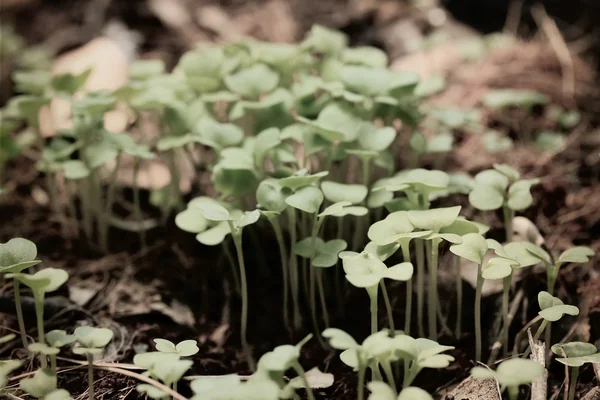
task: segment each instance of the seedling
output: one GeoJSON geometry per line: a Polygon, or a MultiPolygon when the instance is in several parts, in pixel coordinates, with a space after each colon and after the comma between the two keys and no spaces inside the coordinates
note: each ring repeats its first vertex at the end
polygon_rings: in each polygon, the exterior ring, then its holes
{"type": "Polygon", "coordinates": [[[8,384],[8,375],[12,373],[12,372],[20,367],[22,363],[20,360],[0,360],[0,394],[2,393],[2,389],[8,384]]]}
{"type": "Polygon", "coordinates": [[[560,344],[556,344],[552,346],[552,351],[557,355],[562,357],[555,359],[559,362],[571,368],[571,374],[569,384],[569,395],[568,400],[574,400],[579,372],[580,367],[587,363],[596,364],[600,364],[600,354],[594,344],[582,342],[570,342],[572,343],[560,344]]]}
{"type": "Polygon", "coordinates": [[[242,305],[241,328],[241,341],[250,369],[255,370],[254,361],[248,344],[246,335],[248,312],[248,294],[246,272],[242,244],[242,232],[244,227],[256,223],[260,217],[260,213],[257,209],[251,212],[240,213],[231,213],[225,208],[217,203],[205,203],[199,205],[205,219],[212,221],[218,222],[218,226],[211,230],[203,232],[203,236],[208,240],[204,244],[212,243],[217,244],[222,241],[227,233],[232,234],[238,260],[240,270],[242,305]],[[221,227],[219,231],[217,231],[217,227],[221,227]],[[227,228],[229,232],[223,230],[227,228]]]}
{"type": "MultiPolygon", "coordinates": [[[[541,291],[538,295],[538,303],[541,311],[537,314],[544,319],[543,320],[536,332],[533,338],[534,340],[538,340],[541,335],[549,324],[549,323],[559,321],[565,314],[573,316],[579,315],[579,311],[578,307],[570,305],[565,305],[563,301],[556,297],[545,291],[541,291]]],[[[529,347],[525,353],[522,358],[526,358],[529,354],[530,350],[529,347]]]]}
{"type": "Polygon", "coordinates": [[[410,280],[413,274],[413,265],[409,262],[404,262],[388,268],[385,264],[372,254],[364,251],[357,255],[351,255],[342,257],[343,267],[346,274],[346,279],[353,285],[357,287],[366,289],[370,299],[371,325],[371,334],[378,331],[377,313],[378,311],[378,289],[380,282],[385,278],[400,281],[406,281],[410,280]]]}
{"type": "Polygon", "coordinates": [[[43,368],[36,371],[33,377],[21,380],[20,383],[20,388],[33,397],[43,399],[52,394],[57,388],[57,378],[55,373],[48,369],[43,368]]]}
{"type": "MultiPolygon", "coordinates": [[[[26,239],[20,238],[13,238],[7,242],[0,244],[0,277],[4,278],[8,274],[17,274],[24,270],[41,262],[40,260],[36,260],[37,254],[37,248],[34,243],[26,239]]],[[[23,347],[27,348],[28,344],[23,316],[20,295],[20,281],[17,279],[13,279],[14,296],[18,323],[23,347]]]]}
{"type": "Polygon", "coordinates": [[[502,208],[504,217],[504,224],[507,242],[512,242],[513,228],[512,224],[515,215],[515,211],[520,211],[526,209],[531,205],[533,200],[530,190],[532,186],[539,183],[539,179],[525,179],[519,180],[520,175],[517,171],[506,165],[499,164],[495,164],[493,169],[483,171],[475,176],[475,185],[469,195],[469,201],[472,206],[479,210],[486,211],[502,208]]]}
{"type": "MultiPolygon", "coordinates": [[[[147,370],[147,375],[156,380],[160,380],[165,385],[172,388],[177,392],[177,382],[182,378],[185,373],[194,363],[190,360],[181,360],[179,355],[175,352],[149,352],[135,355],[133,360],[135,365],[147,370]]],[[[141,384],[136,387],[137,392],[144,393],[154,399],[161,399],[169,396],[164,391],[150,384],[141,384]]]]}
{"type": "Polygon", "coordinates": [[[162,339],[153,339],[156,348],[159,352],[168,353],[174,353],[182,357],[186,357],[191,356],[198,353],[199,349],[196,340],[185,340],[181,342],[176,345],[172,342],[168,340],[162,339]]]}
{"type": "Polygon", "coordinates": [[[435,341],[422,338],[413,338],[407,335],[399,335],[394,338],[394,348],[399,357],[406,360],[403,383],[403,387],[409,387],[421,371],[425,368],[430,368],[439,369],[448,367],[450,362],[454,361],[454,357],[443,353],[455,348],[452,346],[441,345],[435,341]]]}
{"type": "MultiPolygon", "coordinates": [[[[369,227],[368,236],[373,242],[379,246],[387,246],[397,244],[396,248],[400,247],[402,251],[404,262],[411,262],[410,249],[409,245],[411,240],[417,238],[422,238],[433,232],[429,231],[414,231],[415,226],[410,222],[407,211],[398,211],[388,215],[384,220],[377,222],[369,227]]],[[[412,279],[408,279],[406,290],[405,319],[404,332],[410,335],[410,331],[412,308],[412,279]]],[[[419,321],[419,325],[422,325],[422,321],[419,321]]],[[[395,329],[391,326],[392,331],[395,329]]]]}
{"type": "Polygon", "coordinates": [[[263,355],[259,361],[258,366],[259,372],[256,374],[260,375],[260,371],[266,371],[277,374],[282,379],[283,375],[287,370],[292,369],[296,372],[304,385],[309,399],[314,400],[315,398],[311,388],[306,378],[305,372],[299,361],[301,347],[313,337],[309,335],[295,346],[289,345],[284,345],[276,347],[273,351],[268,352],[263,355]]]}
{"type": "MultiPolygon", "coordinates": [[[[52,330],[45,335],[46,342],[49,344],[48,349],[52,352],[56,351],[55,354],[50,354],[51,366],[51,370],[56,374],[56,356],[59,348],[72,343],[76,340],[76,336],[67,334],[65,330],[52,330]]],[[[31,344],[29,350],[32,351],[31,344]]],[[[41,344],[39,345],[45,346],[41,344]]]]}
{"type": "MultiPolygon", "coordinates": [[[[61,269],[47,268],[32,274],[16,273],[8,274],[7,276],[24,284],[30,288],[33,292],[36,314],[38,337],[38,343],[45,343],[44,330],[44,304],[45,294],[56,290],[68,280],[68,273],[61,269]]],[[[41,359],[42,367],[46,369],[47,361],[45,355],[42,355],[41,359]]]]}
{"type": "Polygon", "coordinates": [[[412,210],[408,212],[408,218],[411,224],[417,228],[423,230],[427,230],[432,232],[423,239],[431,241],[431,254],[429,266],[428,318],[429,324],[429,336],[433,341],[437,336],[437,307],[438,303],[437,288],[437,274],[439,245],[444,240],[454,244],[461,243],[461,237],[455,234],[442,232],[442,229],[451,226],[458,216],[461,206],[442,208],[426,210],[412,210]]]}
{"type": "Polygon", "coordinates": [[[542,374],[544,370],[544,366],[534,361],[517,358],[506,360],[500,363],[496,371],[483,367],[475,367],[470,371],[474,379],[494,379],[501,385],[501,391],[508,390],[510,400],[515,400],[518,398],[519,386],[530,383],[542,374]]]}
{"type": "Polygon", "coordinates": [[[77,327],[74,333],[78,345],[73,348],[73,353],[81,355],[85,354],[88,362],[88,394],[90,400],[94,400],[94,389],[93,366],[94,356],[103,352],[104,347],[110,342],[113,337],[113,331],[106,328],[82,327],[77,327]]]}
{"type": "Polygon", "coordinates": [[[193,380],[190,385],[195,395],[191,400],[197,400],[217,398],[226,398],[234,400],[276,400],[280,399],[281,390],[275,382],[262,374],[256,374],[251,376],[246,382],[242,382],[238,376],[233,374],[216,377],[204,377],[193,380]]]}
{"type": "Polygon", "coordinates": [[[415,387],[406,387],[397,395],[396,391],[385,383],[376,381],[372,381],[367,384],[367,387],[371,392],[367,400],[433,400],[432,396],[422,389],[415,387]]]}

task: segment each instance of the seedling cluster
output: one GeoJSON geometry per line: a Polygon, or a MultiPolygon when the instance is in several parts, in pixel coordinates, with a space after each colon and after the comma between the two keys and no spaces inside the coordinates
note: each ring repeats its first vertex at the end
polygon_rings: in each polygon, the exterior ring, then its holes
{"type": "MultiPolygon", "coordinates": [[[[297,398],[296,389],[303,389],[310,400],[315,398],[299,358],[310,335],[296,345],[282,345],[256,359],[246,334],[253,318],[248,273],[281,274],[282,322],[294,336],[306,329],[306,314],[320,345],[341,351],[340,360],[358,373],[358,399],[383,400],[432,399],[431,395],[412,385],[424,368],[446,368],[454,359],[448,352],[455,348],[437,343],[442,334],[463,338],[463,302],[461,266],[464,261],[476,264],[474,361],[480,362],[486,352],[481,324],[482,287],[487,279],[503,282],[500,342],[507,357],[510,340],[509,296],[515,285],[514,271],[542,264],[546,269],[547,290],[538,295],[540,314],[528,326],[538,325],[535,340],[545,333],[546,343],[560,357],[558,361],[572,367],[571,392],[581,365],[600,362],[595,346],[584,343],[559,343],[552,346],[551,323],[578,314],[579,310],[554,296],[560,267],[567,263],[585,263],[594,254],[588,247],[573,247],[554,259],[551,252],[536,235],[514,236],[516,215],[533,204],[531,189],[539,179],[524,179],[509,165],[498,164],[472,178],[445,172],[441,169],[398,169],[396,156],[405,138],[419,160],[425,153],[448,152],[452,147],[454,130],[473,128],[480,118],[473,110],[437,109],[422,113],[419,101],[444,86],[438,81],[420,81],[417,74],[389,71],[385,53],[370,47],[349,48],[346,35],[316,25],[299,45],[265,43],[247,38],[226,45],[204,45],[185,54],[170,74],[158,60],[138,61],[130,68],[131,83],[114,92],[79,93],[89,74],[53,76],[45,71],[20,71],[13,76],[20,92],[1,112],[2,141],[10,139],[7,130],[25,124],[41,154],[37,167],[46,179],[52,208],[68,233],[69,221],[79,221],[86,237],[108,252],[110,230],[126,225],[140,234],[140,246],[145,247],[149,218],[139,190],[150,189],[150,204],[161,212],[163,225],[173,215],[180,230],[195,234],[200,246],[221,246],[231,265],[231,275],[241,299],[240,339],[251,376],[242,382],[236,375],[195,379],[190,383],[195,399],[262,399],[297,398]],[[370,335],[360,342],[335,326],[349,286],[366,290],[370,308],[370,335]],[[439,295],[440,267],[448,257],[455,260],[457,315],[454,330],[449,329],[439,295]],[[71,103],[71,126],[47,141],[40,130],[40,110],[59,98],[71,103]],[[504,244],[486,236],[489,226],[463,217],[461,206],[447,204],[462,194],[474,208],[483,212],[502,210],[505,234],[504,244]],[[256,239],[250,248],[246,241],[272,229],[280,262],[253,270],[247,267],[247,253],[265,250],[256,239]],[[155,162],[168,168],[170,181],[161,188],[140,185],[141,170],[155,162]],[[125,109],[130,117],[130,132],[109,132],[103,125],[107,113],[117,108],[125,109]],[[126,186],[118,177],[128,164],[132,189],[131,224],[117,216],[116,205],[124,202],[126,186]],[[192,188],[216,194],[191,197],[182,182],[192,169],[192,188]],[[390,292],[403,287],[406,294],[402,306],[392,305],[390,292]],[[158,135],[146,135],[143,126],[151,120],[159,127],[158,135]],[[386,309],[384,324],[379,318],[380,292],[386,309]],[[419,128],[438,130],[438,135],[426,138],[419,128]]],[[[72,343],[72,353],[86,357],[89,377],[89,399],[94,399],[94,369],[107,367],[96,360],[110,344],[114,332],[106,328],[78,327],[72,335],[64,331],[44,332],[44,295],[58,289],[69,277],[62,269],[45,268],[31,274],[24,272],[40,263],[34,243],[18,237],[0,245],[0,275],[12,281],[23,348],[39,356],[41,368],[32,376],[21,381],[20,388],[32,396],[49,400],[69,399],[69,393],[57,387],[57,353],[72,343]],[[20,290],[23,285],[32,290],[37,312],[37,342],[29,342],[21,311],[20,290]]],[[[177,343],[155,338],[156,351],[137,354],[132,362],[145,371],[136,390],[154,399],[184,398],[176,391],[199,349],[194,339],[177,343]]],[[[537,378],[545,367],[530,360],[516,358],[503,361],[494,371],[478,366],[471,371],[475,379],[494,379],[515,399],[519,386],[537,378]]],[[[484,103],[499,109],[520,100],[527,106],[545,100],[531,93],[490,93],[484,103]]],[[[21,368],[18,360],[0,362],[0,390],[13,391],[8,375],[21,368]]],[[[515,356],[528,352],[519,339],[514,341],[515,356]]],[[[565,124],[573,117],[562,115],[565,124]]]]}

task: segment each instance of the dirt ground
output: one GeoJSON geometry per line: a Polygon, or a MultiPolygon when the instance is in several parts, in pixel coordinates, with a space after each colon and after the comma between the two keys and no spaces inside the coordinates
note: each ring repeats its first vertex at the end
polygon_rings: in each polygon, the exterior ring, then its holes
{"type": "MultiPolygon", "coordinates": [[[[395,0],[291,0],[215,0],[203,1],[181,0],[79,1],[3,0],[3,22],[10,21],[29,43],[44,43],[60,55],[87,43],[110,26],[128,29],[119,36],[129,43],[135,42],[139,58],[160,57],[172,68],[181,54],[199,41],[224,41],[240,35],[252,35],[265,40],[295,42],[316,22],[346,31],[354,45],[365,44],[383,48],[397,68],[416,69],[425,74],[446,72],[450,86],[430,101],[436,105],[476,107],[482,92],[495,88],[508,87],[534,89],[547,94],[557,104],[582,111],[582,122],[568,134],[565,151],[544,153],[518,145],[513,151],[491,155],[483,152],[479,138],[459,131],[458,144],[448,159],[447,169],[475,173],[497,162],[508,163],[527,177],[540,177],[542,183],[534,189],[534,205],[523,214],[535,222],[556,254],[572,245],[587,245],[600,253],[600,94],[592,49],[575,42],[567,70],[554,42],[553,29],[542,30],[537,41],[518,44],[509,51],[497,53],[476,64],[465,65],[452,51],[453,40],[429,51],[407,54],[411,41],[421,39],[439,25],[441,8],[419,9],[395,0]],[[573,74],[572,91],[565,90],[564,77],[569,71],[573,74]]],[[[64,238],[57,218],[50,212],[45,186],[34,167],[37,154],[27,153],[9,164],[7,193],[0,201],[0,243],[19,235],[35,242],[45,266],[66,269],[70,274],[69,283],[46,302],[47,329],[68,329],[86,323],[110,327],[117,333],[105,361],[129,363],[136,351],[152,348],[152,338],[199,340],[200,351],[194,358],[193,375],[249,374],[238,343],[239,300],[230,287],[230,276],[220,249],[204,247],[170,221],[167,227],[149,231],[147,252],[140,252],[136,234],[120,230],[111,231],[111,254],[105,255],[82,238],[64,238]]],[[[259,263],[277,264],[278,253],[270,251],[247,251],[251,292],[249,340],[257,356],[277,345],[296,342],[311,330],[309,326],[292,336],[283,327],[280,310],[280,277],[261,274],[259,263]]],[[[580,303],[581,313],[573,326],[558,324],[553,332],[557,340],[565,336],[592,341],[600,339],[600,261],[597,256],[591,263],[562,269],[557,290],[567,304],[580,303]]],[[[464,335],[459,342],[449,334],[439,338],[440,343],[456,346],[455,361],[448,369],[432,372],[425,369],[414,384],[443,397],[468,376],[473,354],[472,315],[466,310],[464,335]]],[[[301,364],[334,374],[334,385],[316,391],[320,399],[356,399],[356,376],[334,353],[322,349],[314,339],[302,354],[301,364]]],[[[335,317],[332,324],[360,338],[368,335],[368,309],[361,292],[349,291],[345,306],[354,312],[335,317]]],[[[98,372],[96,394],[99,399],[139,399],[135,380],[114,373],[98,372]]],[[[498,115],[487,111],[483,117],[487,127],[507,129],[515,140],[519,137],[521,114],[498,115]]],[[[78,369],[59,374],[59,385],[78,395],[85,391],[85,370],[78,369]]],[[[16,327],[10,287],[0,288],[0,320],[3,327],[16,327]]],[[[479,34],[444,13],[443,24],[454,38],[475,37],[479,34]]],[[[549,392],[561,397],[564,372],[555,362],[550,371],[549,392]]],[[[11,63],[1,59],[0,101],[5,101],[12,89],[8,79],[11,63]]],[[[276,244],[270,230],[260,225],[244,238],[249,247],[257,235],[273,249],[276,244]]],[[[594,370],[583,368],[578,392],[582,397],[594,387],[594,370]]],[[[531,302],[514,322],[511,334],[516,334],[535,312],[536,302],[531,302]]],[[[520,282],[525,298],[534,296],[543,287],[541,277],[520,282]]],[[[483,311],[486,341],[494,336],[495,315],[483,311]]],[[[450,322],[455,315],[452,291],[441,292],[450,322]]],[[[393,303],[402,304],[404,285],[389,285],[393,303]]],[[[500,214],[490,216],[491,236],[501,237],[500,214]]],[[[544,110],[535,110],[532,122],[537,128],[547,126],[544,110]]],[[[0,346],[0,359],[19,353],[13,344],[0,346]]],[[[33,303],[24,304],[27,326],[34,326],[33,303]]],[[[473,290],[465,283],[465,309],[472,310],[473,290]]],[[[469,207],[465,196],[455,196],[437,204],[454,203],[469,207]]],[[[483,310],[496,309],[499,298],[487,298],[483,310]]],[[[151,213],[147,192],[142,195],[146,210],[151,213]]],[[[396,307],[395,316],[400,322],[404,307],[396,307]]],[[[434,160],[425,159],[425,167],[432,167],[434,160]]],[[[68,361],[59,361],[59,366],[70,365],[68,361]]],[[[66,352],[67,359],[78,358],[66,352]]]]}

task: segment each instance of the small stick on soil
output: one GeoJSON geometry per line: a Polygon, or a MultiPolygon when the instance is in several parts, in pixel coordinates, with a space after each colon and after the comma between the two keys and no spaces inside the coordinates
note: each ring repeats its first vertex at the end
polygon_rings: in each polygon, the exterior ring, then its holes
{"type": "MultiPolygon", "coordinates": [[[[498,339],[494,342],[490,356],[487,363],[488,365],[492,365],[496,360],[500,350],[502,349],[502,339],[506,337],[504,331],[509,329],[516,314],[523,298],[524,294],[523,288],[521,288],[516,294],[510,306],[508,314],[507,322],[506,326],[503,326],[499,334],[498,339]]],[[[503,345],[508,345],[508,342],[503,345]]]]}
{"type": "Polygon", "coordinates": [[[529,340],[530,348],[532,349],[530,358],[534,361],[544,366],[544,372],[532,382],[531,400],[545,400],[547,397],[547,386],[548,372],[545,368],[545,345],[535,340],[534,339],[531,333],[531,329],[528,329],[527,332],[529,340]]]}

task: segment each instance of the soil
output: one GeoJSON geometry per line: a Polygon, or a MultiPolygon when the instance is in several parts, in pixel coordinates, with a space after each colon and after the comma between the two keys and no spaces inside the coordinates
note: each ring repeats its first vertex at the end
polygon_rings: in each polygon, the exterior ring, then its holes
{"type": "MultiPolygon", "coordinates": [[[[61,231],[61,225],[44,200],[44,181],[35,171],[35,154],[26,154],[7,166],[8,192],[0,201],[0,243],[15,237],[24,237],[36,242],[44,267],[65,268],[70,274],[69,284],[46,301],[47,329],[71,329],[84,324],[109,326],[117,333],[105,361],[130,363],[136,350],[152,349],[154,337],[175,341],[198,339],[200,352],[193,357],[192,375],[250,374],[241,354],[239,338],[239,298],[233,290],[233,280],[220,247],[210,248],[198,244],[193,236],[178,229],[171,218],[167,225],[148,232],[146,251],[141,251],[137,234],[116,229],[110,233],[110,255],[103,254],[82,235],[67,238],[61,231]],[[89,296],[77,306],[71,299],[81,299],[75,293],[89,296]]],[[[450,168],[474,173],[496,162],[507,162],[527,176],[540,176],[543,183],[534,189],[534,205],[523,214],[536,223],[556,254],[572,245],[587,245],[600,253],[600,172],[600,142],[588,133],[598,128],[599,114],[584,114],[585,134],[573,131],[568,149],[551,157],[519,145],[514,151],[477,161],[464,156],[475,153],[469,134],[460,134],[459,145],[447,161],[450,168]]],[[[278,265],[277,245],[267,223],[248,229],[244,239],[250,289],[249,340],[257,357],[277,345],[297,342],[313,330],[306,311],[302,330],[291,335],[283,325],[281,315],[281,277],[272,266],[278,265]]],[[[593,341],[600,337],[600,262],[597,257],[585,266],[568,266],[562,269],[557,291],[567,304],[580,303],[582,311],[575,324],[556,324],[553,331],[555,341],[567,335],[593,341]]],[[[17,28],[33,44],[73,24],[86,33],[75,40],[55,40],[57,51],[63,51],[85,42],[95,35],[102,25],[85,24],[86,11],[92,2],[78,1],[62,2],[40,1],[36,9],[22,9],[13,15],[17,28]]],[[[106,18],[118,18],[143,33],[142,51],[145,55],[160,54],[171,65],[190,45],[147,8],[145,1],[106,2],[106,18]]],[[[449,368],[440,371],[424,370],[414,384],[442,397],[469,375],[473,357],[472,315],[474,291],[464,282],[463,335],[459,340],[446,333],[439,338],[440,343],[457,346],[451,353],[456,359],[449,368]]],[[[339,11],[333,16],[326,2],[319,2],[321,14],[299,13],[297,38],[314,22],[327,23],[328,19],[351,35],[354,44],[382,45],[381,33],[387,25],[381,19],[380,5],[360,17],[339,11]]],[[[324,349],[314,339],[302,349],[301,363],[308,368],[315,366],[334,375],[334,386],[316,391],[318,399],[356,399],[356,375],[340,361],[337,353],[324,349]]],[[[327,299],[335,311],[331,325],[347,331],[357,338],[364,338],[369,333],[368,304],[364,291],[350,290],[344,292],[343,315],[337,298],[327,299]]],[[[100,399],[139,399],[135,380],[121,375],[99,371],[96,376],[96,396],[100,399]]],[[[499,297],[489,297],[483,305],[485,349],[493,342],[499,297]]],[[[59,386],[68,389],[74,397],[86,391],[85,369],[76,369],[59,374],[59,386]]],[[[4,328],[16,328],[9,286],[0,289],[0,319],[4,328]]],[[[404,285],[391,283],[388,287],[394,309],[396,325],[403,321],[404,285]]],[[[256,12],[259,2],[222,1],[217,3],[232,15],[256,12]]],[[[530,300],[524,311],[512,322],[511,339],[536,313],[536,301],[530,300]]],[[[440,294],[448,324],[453,328],[456,315],[453,290],[442,290],[440,294]]],[[[534,299],[543,286],[542,274],[520,282],[525,298],[534,299]]],[[[554,362],[550,371],[549,393],[560,392],[565,370],[554,362]]],[[[582,396],[594,386],[594,371],[590,368],[582,368],[578,391],[582,396]]],[[[492,237],[503,240],[499,215],[491,215],[492,237]]],[[[11,344],[0,346],[0,358],[23,355],[11,344]]],[[[471,212],[463,195],[445,199],[437,205],[462,204],[471,212]]],[[[35,314],[25,299],[26,326],[33,327],[35,314]]],[[[154,213],[144,192],[143,201],[145,212],[154,213]]],[[[488,124],[496,128],[503,123],[491,115],[488,124]]],[[[380,324],[387,325],[386,312],[380,312],[380,324]]],[[[184,384],[180,391],[184,396],[192,395],[184,384]]],[[[443,260],[442,269],[450,270],[449,260],[443,260]]],[[[62,360],[58,366],[73,366],[70,361],[62,360]]],[[[61,355],[68,359],[79,359],[68,352],[61,355]]],[[[399,9],[394,12],[398,19],[406,10],[399,9]]],[[[425,167],[432,167],[433,160],[425,160],[425,167]]],[[[31,363],[22,372],[34,370],[31,363]]]]}

